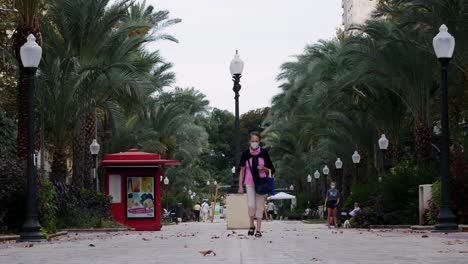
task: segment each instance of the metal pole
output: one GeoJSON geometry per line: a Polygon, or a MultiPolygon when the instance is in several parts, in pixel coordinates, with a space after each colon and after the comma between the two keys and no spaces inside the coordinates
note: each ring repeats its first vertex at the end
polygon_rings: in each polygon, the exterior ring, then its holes
{"type": "Polygon", "coordinates": [[[34,76],[37,68],[25,68],[28,74],[28,149],[27,172],[27,189],[26,212],[26,218],[22,228],[23,232],[19,236],[22,241],[40,241],[44,238],[40,231],[41,226],[38,220],[37,206],[36,177],[34,139],[34,76]]]}
{"type": "Polygon", "coordinates": [[[40,167],[45,177],[45,102],[44,89],[42,89],[41,96],[41,115],[40,120],[41,124],[40,141],[40,146],[41,144],[40,153],[41,157],[40,158],[40,167]]]}
{"type": "Polygon", "coordinates": [[[168,203],[168,189],[166,184],[166,208],[167,212],[169,212],[168,203]]]}
{"type": "Polygon", "coordinates": [[[315,204],[317,207],[318,209],[318,204],[319,200],[318,202],[319,196],[319,192],[318,194],[319,190],[318,186],[319,180],[317,179],[315,179],[316,184],[315,185],[316,190],[315,193],[315,204]]]}
{"type": "Polygon", "coordinates": [[[308,182],[307,187],[308,185],[308,203],[307,208],[310,208],[310,192],[311,188],[310,187],[311,182],[308,182]]]}
{"type": "Polygon", "coordinates": [[[235,124],[234,137],[235,151],[234,155],[235,159],[235,164],[236,172],[233,176],[231,189],[231,193],[236,193],[239,185],[239,176],[240,170],[239,172],[240,154],[240,127],[239,104],[239,92],[241,88],[240,82],[241,74],[234,74],[233,77],[234,87],[233,85],[233,90],[235,93],[235,124]]]}
{"type": "Polygon", "coordinates": [[[96,185],[96,191],[99,192],[99,180],[97,176],[97,154],[92,154],[93,160],[93,178],[95,179],[96,185]]]}
{"type": "Polygon", "coordinates": [[[356,163],[355,166],[355,171],[356,169],[355,175],[353,181],[353,187],[357,184],[358,178],[358,172],[359,174],[358,167],[358,163],[356,163]]]}
{"type": "Polygon", "coordinates": [[[435,225],[435,230],[443,232],[452,231],[458,231],[458,226],[455,222],[455,217],[450,207],[449,186],[449,134],[448,111],[448,84],[447,70],[450,59],[448,58],[441,58],[440,61],[442,67],[441,76],[441,123],[442,133],[441,140],[440,165],[441,187],[441,206],[438,218],[439,224],[435,225]]]}

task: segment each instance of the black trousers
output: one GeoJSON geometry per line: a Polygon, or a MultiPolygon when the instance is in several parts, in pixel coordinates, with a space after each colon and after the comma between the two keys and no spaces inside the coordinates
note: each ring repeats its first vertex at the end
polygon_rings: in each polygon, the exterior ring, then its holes
{"type": "Polygon", "coordinates": [[[198,210],[196,210],[194,211],[195,215],[195,221],[198,222],[200,221],[200,211],[198,210]]]}

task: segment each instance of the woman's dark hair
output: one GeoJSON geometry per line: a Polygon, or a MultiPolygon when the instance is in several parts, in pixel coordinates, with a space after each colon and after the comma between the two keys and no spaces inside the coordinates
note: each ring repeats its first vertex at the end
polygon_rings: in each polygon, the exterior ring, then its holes
{"type": "Polygon", "coordinates": [[[249,140],[250,140],[252,136],[257,136],[261,141],[261,136],[259,132],[257,131],[253,131],[249,133],[249,140]]]}

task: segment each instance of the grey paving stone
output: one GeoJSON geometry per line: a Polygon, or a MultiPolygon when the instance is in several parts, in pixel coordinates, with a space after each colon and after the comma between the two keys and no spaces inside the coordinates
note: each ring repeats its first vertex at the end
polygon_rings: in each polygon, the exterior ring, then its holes
{"type": "Polygon", "coordinates": [[[147,264],[158,263],[180,263],[184,264],[199,263],[243,263],[267,264],[286,263],[360,263],[364,264],[417,263],[443,263],[447,264],[468,263],[468,233],[438,234],[422,231],[412,233],[406,230],[377,230],[373,231],[345,229],[341,230],[329,229],[323,225],[304,224],[299,222],[283,222],[278,221],[264,223],[264,238],[245,237],[246,231],[238,231],[234,234],[226,229],[224,222],[210,223],[190,223],[164,227],[163,231],[157,232],[84,233],[73,233],[50,242],[35,244],[29,248],[26,243],[0,244],[0,263],[34,263],[63,264],[88,263],[97,264],[142,263],[147,264]],[[198,251],[213,250],[217,256],[203,256],[198,251]],[[421,237],[427,234],[427,238],[421,237]]]}

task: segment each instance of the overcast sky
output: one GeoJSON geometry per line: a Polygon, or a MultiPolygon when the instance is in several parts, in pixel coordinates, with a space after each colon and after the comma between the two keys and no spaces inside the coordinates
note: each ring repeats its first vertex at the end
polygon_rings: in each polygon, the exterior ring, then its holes
{"type": "Polygon", "coordinates": [[[194,87],[205,94],[213,107],[234,111],[234,95],[228,66],[237,48],[245,65],[241,81],[240,113],[270,105],[272,97],[280,91],[275,78],[282,63],[293,60],[292,56],[302,52],[306,44],[311,44],[320,39],[332,39],[341,22],[341,0],[198,0],[147,0],[147,4],[151,4],[157,9],[169,10],[172,18],[181,18],[183,22],[170,28],[168,32],[179,39],[179,43],[159,42],[149,45],[148,49],[160,49],[163,57],[174,64],[174,70],[177,76],[176,86],[185,87],[194,87]]]}

